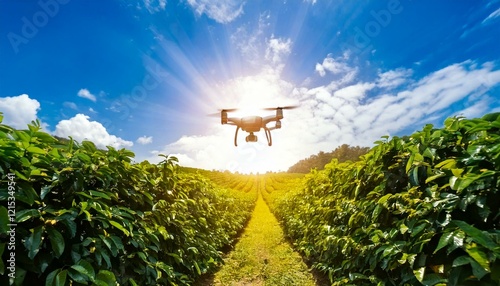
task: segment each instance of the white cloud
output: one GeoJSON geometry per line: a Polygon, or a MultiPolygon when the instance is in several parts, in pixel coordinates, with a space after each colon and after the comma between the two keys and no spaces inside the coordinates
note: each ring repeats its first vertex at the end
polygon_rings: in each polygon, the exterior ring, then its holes
{"type": "MultiPolygon", "coordinates": [[[[256,27],[249,27],[249,24],[244,25],[237,28],[230,38],[232,43],[241,54],[244,60],[248,62],[253,67],[261,68],[265,60],[270,61],[271,57],[267,59],[261,55],[272,52],[270,45],[270,41],[266,40],[264,35],[267,29],[271,27],[270,22],[270,12],[259,14],[259,19],[256,27]]],[[[273,41],[286,41],[272,36],[273,41]]]]}
{"type": "Polygon", "coordinates": [[[490,103],[493,99],[486,95],[476,101],[472,102],[472,104],[464,109],[456,113],[455,115],[458,115],[463,116],[467,118],[473,118],[482,117],[488,110],[490,106],[490,103]]]}
{"type": "Polygon", "coordinates": [[[151,136],[141,136],[143,137],[139,137],[136,141],[138,143],[144,145],[149,144],[153,142],[153,137],[151,136]]]}
{"type": "Polygon", "coordinates": [[[276,38],[273,36],[268,42],[268,44],[265,55],[266,59],[270,61],[274,65],[283,63],[285,57],[286,57],[290,54],[291,50],[291,43],[292,43],[290,39],[284,40],[285,39],[276,38]]]}
{"type": "Polygon", "coordinates": [[[26,94],[22,94],[18,96],[0,98],[0,112],[3,112],[4,117],[3,124],[8,125],[14,128],[19,129],[26,129],[28,124],[33,120],[37,120],[37,113],[40,108],[40,103],[36,99],[32,99],[26,94]]]}
{"type": "Polygon", "coordinates": [[[91,113],[98,113],[98,112],[94,110],[94,109],[90,107],[89,110],[91,113]]]}
{"type": "Polygon", "coordinates": [[[78,109],[77,105],[73,102],[64,102],[63,105],[64,106],[71,109],[76,110],[78,109]]]}
{"type": "Polygon", "coordinates": [[[499,17],[500,17],[500,8],[498,9],[493,12],[487,17],[482,21],[482,24],[484,24],[491,21],[496,18],[499,17]]]}
{"type": "Polygon", "coordinates": [[[329,55],[325,58],[321,64],[317,62],[315,69],[319,74],[322,77],[326,75],[326,71],[328,71],[334,74],[348,73],[355,70],[355,68],[349,66],[346,61],[348,56],[349,55],[345,54],[344,57],[339,57],[335,59],[330,55],[329,55]]]}
{"type": "Polygon", "coordinates": [[[394,70],[390,70],[386,72],[379,72],[378,76],[377,85],[380,87],[391,88],[399,86],[405,83],[407,83],[407,81],[412,74],[414,72],[410,69],[399,68],[399,69],[394,70]]]}
{"type": "MultiPolygon", "coordinates": [[[[207,124],[207,135],[185,136],[176,141],[167,145],[159,152],[165,154],[178,154],[182,164],[207,169],[225,169],[242,172],[256,172],[285,170],[299,160],[321,151],[330,151],[343,144],[370,146],[382,136],[396,133],[409,128],[420,129],[425,123],[434,123],[441,124],[444,118],[456,114],[461,114],[470,117],[480,116],[486,112],[491,112],[489,104],[493,99],[486,93],[494,86],[500,84],[500,72],[491,62],[479,65],[472,61],[467,61],[448,66],[440,70],[433,72],[422,78],[414,78],[411,70],[397,69],[375,74],[372,80],[360,81],[356,78],[355,68],[347,65],[338,72],[339,78],[326,84],[309,88],[295,86],[281,78],[279,71],[265,69],[258,75],[236,78],[218,86],[220,93],[212,98],[213,103],[221,104],[212,108],[247,107],[252,111],[245,115],[267,116],[274,113],[259,110],[260,107],[301,103],[298,109],[285,111],[281,129],[272,131],[273,147],[267,147],[265,135],[262,131],[256,134],[260,138],[258,143],[247,143],[243,138],[248,134],[240,130],[238,140],[240,146],[234,147],[235,126],[222,126],[217,118],[207,124]],[[451,110],[462,110],[457,112],[451,110]]],[[[233,112],[230,116],[244,116],[245,112],[233,112]]]]}
{"type": "Polygon", "coordinates": [[[193,8],[198,15],[205,14],[210,18],[217,22],[225,24],[231,22],[243,13],[244,1],[240,0],[188,0],[188,4],[193,8]]]}
{"type": "Polygon", "coordinates": [[[65,137],[71,136],[71,137],[80,142],[84,140],[92,141],[98,148],[104,148],[107,146],[111,146],[115,148],[127,148],[133,146],[133,142],[125,140],[114,135],[110,135],[104,126],[100,123],[96,121],[90,121],[89,116],[82,114],[78,114],[67,120],[62,120],[56,125],[56,129],[54,133],[56,136],[65,137]]]}
{"type": "Polygon", "coordinates": [[[146,8],[150,13],[154,13],[159,12],[165,10],[166,6],[166,0],[144,0],[144,4],[146,8]]]}
{"type": "Polygon", "coordinates": [[[96,102],[96,97],[87,89],[80,89],[77,94],[80,97],[88,99],[94,102],[96,102]]]}

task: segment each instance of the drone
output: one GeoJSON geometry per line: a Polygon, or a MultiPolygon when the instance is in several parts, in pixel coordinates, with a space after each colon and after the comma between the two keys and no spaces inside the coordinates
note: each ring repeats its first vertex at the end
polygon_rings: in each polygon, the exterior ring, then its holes
{"type": "Polygon", "coordinates": [[[281,129],[281,119],[283,119],[283,109],[293,109],[298,106],[283,106],[285,107],[268,108],[264,108],[264,110],[275,110],[277,114],[273,115],[264,117],[256,116],[248,116],[240,118],[232,117],[228,117],[228,112],[233,112],[238,109],[224,109],[220,110],[221,122],[222,125],[228,124],[229,125],[235,125],[237,126],[234,139],[234,145],[238,147],[237,142],[238,132],[240,129],[250,134],[246,138],[246,142],[257,142],[258,139],[254,132],[258,132],[262,129],[264,129],[266,136],[267,141],[269,146],[272,146],[271,130],[277,129],[281,129]],[[272,127],[268,127],[266,125],[274,121],[276,126],[272,127]]]}

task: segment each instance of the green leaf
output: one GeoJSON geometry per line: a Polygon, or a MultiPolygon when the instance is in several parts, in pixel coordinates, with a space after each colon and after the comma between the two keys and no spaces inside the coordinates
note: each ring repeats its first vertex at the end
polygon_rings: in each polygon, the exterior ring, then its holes
{"type": "Polygon", "coordinates": [[[464,232],[461,230],[458,229],[453,232],[452,240],[453,244],[448,247],[447,252],[448,254],[455,249],[463,247],[463,245],[465,237],[465,232],[464,232]]]}
{"type": "Polygon", "coordinates": [[[27,272],[28,271],[20,267],[17,267],[16,270],[16,272],[14,284],[16,286],[21,286],[25,285],[24,280],[26,276],[27,272]]]}
{"type": "Polygon", "coordinates": [[[415,166],[412,170],[410,174],[409,175],[409,179],[410,183],[412,186],[416,186],[420,185],[419,180],[419,167],[417,166],[415,166]]]}
{"type": "Polygon", "coordinates": [[[100,270],[97,275],[94,283],[98,285],[107,286],[112,286],[116,285],[116,278],[113,272],[105,270],[100,270]]]}
{"type": "Polygon", "coordinates": [[[95,272],[91,263],[85,260],[82,260],[78,262],[77,265],[79,265],[85,268],[86,272],[93,281],[95,278],[95,272]]]}
{"type": "Polygon", "coordinates": [[[111,266],[111,262],[110,257],[108,253],[105,249],[101,249],[99,252],[99,253],[102,257],[106,263],[109,269],[111,266]]]}
{"type": "Polygon", "coordinates": [[[41,188],[40,197],[43,200],[47,194],[51,191],[52,187],[53,186],[47,185],[49,186],[45,186],[41,188]]]}
{"type": "Polygon", "coordinates": [[[56,275],[62,270],[60,269],[56,269],[47,275],[45,283],[45,286],[51,286],[55,285],[56,279],[56,275]]]}
{"type": "Polygon", "coordinates": [[[56,139],[49,134],[44,132],[38,131],[33,134],[33,137],[35,137],[39,138],[41,143],[52,143],[56,142],[56,139]]]}
{"type": "Polygon", "coordinates": [[[146,262],[147,261],[146,254],[145,256],[144,252],[137,252],[136,254],[144,261],[146,262]]]}
{"type": "Polygon", "coordinates": [[[70,267],[68,273],[72,280],[75,282],[82,284],[88,284],[90,277],[86,274],[85,273],[86,270],[82,266],[78,265],[74,265],[70,267]]]}
{"type": "Polygon", "coordinates": [[[89,211],[85,210],[81,210],[82,213],[84,213],[87,221],[92,221],[92,216],[89,211]]]}
{"type": "Polygon", "coordinates": [[[413,165],[413,162],[415,157],[415,153],[412,153],[410,157],[409,156],[408,161],[406,165],[406,169],[405,170],[407,174],[413,165]]]}
{"type": "Polygon", "coordinates": [[[477,247],[473,245],[467,245],[466,248],[466,252],[487,272],[491,272],[489,263],[487,255],[477,247]]]}
{"type": "Polygon", "coordinates": [[[487,234],[463,221],[457,220],[453,220],[451,221],[461,229],[477,243],[487,248],[492,251],[496,251],[499,246],[499,245],[492,240],[487,234]]]}
{"type": "Polygon", "coordinates": [[[26,150],[31,153],[38,154],[46,154],[47,152],[47,151],[35,146],[31,146],[26,149],[26,150]]]}
{"type": "Polygon", "coordinates": [[[34,228],[30,236],[27,240],[26,243],[28,247],[28,256],[30,259],[34,259],[34,258],[39,251],[40,245],[42,240],[43,226],[39,226],[35,228],[34,228]]]}
{"type": "Polygon", "coordinates": [[[441,173],[434,175],[427,178],[425,181],[426,184],[439,178],[442,177],[446,176],[446,174],[444,173],[441,173]]]}
{"type": "Polygon", "coordinates": [[[456,267],[464,265],[469,264],[471,260],[470,256],[462,255],[464,256],[460,256],[456,258],[455,258],[452,264],[453,267],[456,267]]]}
{"type": "Polygon", "coordinates": [[[122,250],[124,249],[124,246],[120,237],[113,235],[111,236],[110,237],[117,249],[122,250]]]}
{"type": "Polygon", "coordinates": [[[466,188],[476,180],[478,179],[478,176],[470,176],[459,178],[454,176],[450,178],[450,186],[452,189],[457,191],[460,192],[466,188]]]}
{"type": "MultiPolygon", "coordinates": [[[[448,281],[447,280],[441,277],[439,274],[435,273],[431,273],[424,276],[422,283],[424,285],[439,285],[439,283],[444,283],[448,281]]],[[[440,284],[442,285],[444,284],[440,284]]],[[[444,285],[446,285],[445,283],[444,285]]]]}
{"type": "Polygon", "coordinates": [[[59,258],[64,251],[65,247],[65,242],[63,237],[61,233],[55,229],[50,227],[48,228],[47,229],[48,237],[50,241],[51,245],[56,257],[59,258]]]}
{"type": "Polygon", "coordinates": [[[390,194],[387,194],[382,197],[378,200],[378,204],[383,204],[381,205],[385,204],[385,202],[393,195],[389,193],[390,194]]]}
{"type": "Polygon", "coordinates": [[[484,276],[488,274],[488,271],[487,271],[478,263],[474,260],[471,260],[470,263],[472,267],[473,275],[479,279],[483,278],[484,276]]]}
{"type": "Polygon", "coordinates": [[[91,159],[87,154],[83,153],[77,153],[76,156],[77,157],[82,161],[87,164],[90,164],[91,163],[91,159]]]}
{"type": "Polygon", "coordinates": [[[109,221],[109,223],[123,232],[126,236],[130,236],[130,232],[124,228],[121,224],[115,221],[109,221]]]}
{"type": "Polygon", "coordinates": [[[447,233],[443,233],[441,236],[437,246],[433,253],[434,254],[441,249],[449,244],[449,243],[452,239],[454,235],[453,232],[445,232],[447,233]]]}
{"type": "Polygon", "coordinates": [[[201,275],[201,271],[197,262],[195,261],[193,261],[193,263],[195,267],[196,271],[198,275],[201,275]]]}
{"type": "Polygon", "coordinates": [[[497,113],[491,113],[484,115],[481,119],[485,120],[486,121],[491,122],[499,120],[500,116],[500,112],[495,112],[497,113]]]}
{"type": "Polygon", "coordinates": [[[71,234],[71,238],[75,237],[77,229],[77,224],[73,221],[75,220],[69,219],[66,219],[62,220],[63,225],[65,225],[67,229],[70,233],[71,234]]]}
{"type": "Polygon", "coordinates": [[[86,150],[91,152],[95,152],[97,149],[94,143],[90,141],[84,140],[86,141],[82,141],[82,145],[86,150]]]}
{"type": "Polygon", "coordinates": [[[423,153],[423,156],[428,158],[431,159],[432,162],[434,159],[435,154],[435,150],[428,148],[426,148],[423,153]]]}
{"type": "Polygon", "coordinates": [[[156,263],[156,267],[164,271],[167,275],[171,275],[173,271],[173,267],[163,262],[159,261],[157,262],[156,263]]]}
{"type": "Polygon", "coordinates": [[[60,286],[64,286],[66,281],[67,275],[67,270],[62,270],[56,275],[55,280],[53,285],[60,286]]]}
{"type": "Polygon", "coordinates": [[[92,196],[101,197],[108,200],[112,200],[110,199],[112,198],[103,192],[98,191],[90,190],[90,192],[92,196]]]}
{"type": "Polygon", "coordinates": [[[77,264],[71,266],[69,274],[73,280],[74,279],[77,282],[81,283],[85,283],[88,281],[95,281],[95,272],[91,264],[88,262],[84,260],[80,260],[77,264]]]}
{"type": "Polygon", "coordinates": [[[102,241],[103,241],[108,248],[110,250],[113,257],[117,256],[118,252],[118,248],[114,245],[114,243],[112,239],[108,237],[103,237],[101,236],[102,241]]]}
{"type": "Polygon", "coordinates": [[[413,270],[413,272],[418,281],[422,283],[424,279],[425,271],[425,266],[423,267],[421,267],[417,269],[413,270]]]}
{"type": "Polygon", "coordinates": [[[454,159],[447,159],[435,165],[435,168],[438,169],[451,169],[455,167],[456,165],[456,160],[454,159]]]}

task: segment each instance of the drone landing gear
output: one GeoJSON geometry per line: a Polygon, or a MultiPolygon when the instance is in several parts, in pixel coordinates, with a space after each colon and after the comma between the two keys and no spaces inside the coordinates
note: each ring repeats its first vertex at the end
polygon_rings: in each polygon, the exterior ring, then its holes
{"type": "Polygon", "coordinates": [[[238,132],[240,128],[239,126],[238,126],[235,133],[234,144],[236,147],[237,145],[237,138],[238,132]]]}
{"type": "Polygon", "coordinates": [[[271,146],[272,145],[272,141],[271,132],[269,129],[270,128],[264,128],[266,136],[268,142],[268,146],[271,146]]]}

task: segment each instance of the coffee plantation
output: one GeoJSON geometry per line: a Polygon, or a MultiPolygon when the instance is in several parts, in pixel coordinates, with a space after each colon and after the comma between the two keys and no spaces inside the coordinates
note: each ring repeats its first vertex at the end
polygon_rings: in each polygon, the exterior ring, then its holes
{"type": "MultiPolygon", "coordinates": [[[[106,150],[100,150],[91,142],[85,141],[80,144],[71,140],[66,145],[42,131],[38,122],[33,122],[27,130],[15,130],[2,124],[0,128],[0,172],[3,178],[0,191],[0,201],[8,201],[7,173],[14,174],[17,189],[15,193],[16,207],[15,219],[17,226],[15,235],[16,249],[15,285],[38,285],[41,280],[47,285],[88,285],[190,285],[196,277],[208,271],[221,262],[221,248],[230,244],[248,219],[255,200],[255,195],[216,187],[205,178],[198,175],[178,173],[177,158],[165,156],[161,164],[132,163],[133,153],[125,149],[119,150],[110,147],[106,150]]],[[[7,208],[0,205],[0,225],[2,234],[6,232],[8,223],[7,208]]],[[[2,263],[0,267],[2,277],[0,285],[9,285],[6,266],[2,263]]],[[[2,242],[0,248],[3,262],[8,255],[7,244],[2,242]]]]}
{"type": "Polygon", "coordinates": [[[500,285],[500,201],[498,197],[500,162],[500,112],[475,119],[456,117],[446,119],[441,129],[428,124],[421,130],[404,137],[384,137],[357,161],[338,162],[335,158],[320,171],[312,170],[309,174],[277,173],[245,175],[180,167],[175,157],[163,156],[161,163],[133,162],[134,154],[130,150],[108,147],[103,151],[88,141],[61,140],[42,131],[39,121],[32,122],[25,131],[0,124],[0,201],[0,256],[0,285],[35,285],[191,285],[208,273],[214,273],[223,262],[224,252],[231,248],[249,219],[259,192],[277,218],[294,247],[313,268],[324,274],[331,285],[500,285]],[[15,275],[9,276],[10,270],[11,240],[15,248],[15,275]],[[13,239],[8,235],[14,222],[16,227],[13,239]]]}
{"type": "Polygon", "coordinates": [[[449,118],[444,123],[444,127],[439,129],[429,125],[409,136],[382,140],[357,162],[338,163],[335,159],[322,170],[309,173],[302,188],[276,196],[273,209],[293,243],[316,268],[328,274],[333,285],[500,285],[500,203],[499,196],[500,146],[500,113],[486,115],[480,119],[449,118]]]}

